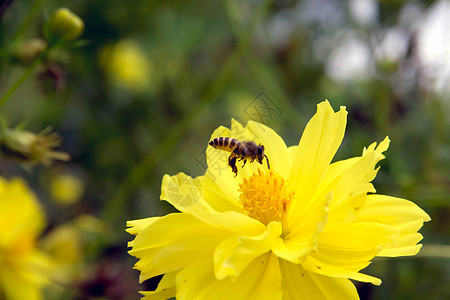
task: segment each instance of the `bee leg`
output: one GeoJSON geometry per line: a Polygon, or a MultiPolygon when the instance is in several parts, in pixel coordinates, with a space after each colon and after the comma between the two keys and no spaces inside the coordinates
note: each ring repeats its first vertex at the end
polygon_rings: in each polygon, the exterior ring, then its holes
{"type": "MultiPolygon", "coordinates": [[[[242,167],[244,167],[246,163],[247,160],[245,159],[243,164],[242,167]]],[[[241,160],[242,160],[242,159],[241,158],[241,160]]]]}
{"type": "Polygon", "coordinates": [[[231,167],[233,172],[235,173],[235,177],[237,176],[237,172],[236,161],[237,157],[235,156],[232,157],[231,154],[229,158],[229,163],[228,163],[230,167],[231,167]]]}
{"type": "MultiPolygon", "coordinates": [[[[266,159],[268,167],[269,170],[270,168],[270,166],[268,157],[265,155],[264,155],[266,159]]],[[[262,162],[261,163],[262,165],[262,162]]]]}

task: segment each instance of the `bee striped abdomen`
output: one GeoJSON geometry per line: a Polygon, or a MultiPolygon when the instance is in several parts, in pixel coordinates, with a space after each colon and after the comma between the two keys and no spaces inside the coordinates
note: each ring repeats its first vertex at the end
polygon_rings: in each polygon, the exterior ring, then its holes
{"type": "Polygon", "coordinates": [[[263,159],[266,158],[267,164],[268,169],[270,169],[269,161],[267,155],[264,154],[264,147],[262,144],[258,145],[252,141],[243,141],[241,142],[235,139],[228,137],[218,137],[210,141],[209,145],[216,149],[223,150],[231,153],[228,158],[228,164],[232,169],[233,173],[237,176],[238,170],[236,164],[237,161],[243,161],[242,168],[249,159],[250,163],[256,160],[259,164],[263,165],[263,159]]]}
{"type": "Polygon", "coordinates": [[[217,149],[229,151],[233,151],[234,149],[235,148],[240,145],[240,142],[237,140],[232,138],[226,137],[218,137],[209,142],[210,143],[208,144],[217,149]]]}

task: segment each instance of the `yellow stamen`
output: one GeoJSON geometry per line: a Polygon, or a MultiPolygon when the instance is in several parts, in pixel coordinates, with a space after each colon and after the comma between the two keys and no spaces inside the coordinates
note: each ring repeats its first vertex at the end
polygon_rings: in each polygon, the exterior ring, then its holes
{"type": "Polygon", "coordinates": [[[240,185],[240,202],[249,213],[249,216],[260,221],[266,225],[273,221],[282,221],[285,216],[291,202],[294,197],[294,192],[289,189],[283,177],[271,170],[263,172],[258,168],[258,173],[254,173],[248,178],[244,178],[240,185]]]}

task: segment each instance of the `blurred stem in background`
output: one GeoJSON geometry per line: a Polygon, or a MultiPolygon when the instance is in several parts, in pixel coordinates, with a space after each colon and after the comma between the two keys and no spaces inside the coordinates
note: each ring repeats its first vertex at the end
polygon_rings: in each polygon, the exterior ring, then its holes
{"type": "Polygon", "coordinates": [[[41,7],[44,3],[47,0],[36,0],[25,18],[23,20],[21,24],[15,32],[10,39],[10,43],[14,43],[20,36],[22,36],[32,22],[37,13],[40,11],[41,7]]]}
{"type": "MultiPolygon", "coordinates": [[[[122,210],[127,200],[136,189],[145,179],[152,170],[158,160],[170,153],[177,144],[182,136],[190,127],[190,125],[203,110],[205,108],[216,99],[219,94],[226,88],[228,82],[232,79],[233,75],[240,64],[243,55],[250,44],[251,38],[257,25],[261,23],[270,8],[271,0],[265,0],[257,7],[248,27],[242,34],[236,36],[237,40],[237,44],[219,75],[209,90],[202,95],[200,100],[196,104],[183,118],[175,127],[173,127],[163,140],[159,143],[157,147],[145,157],[141,163],[137,164],[126,179],[120,186],[112,199],[104,209],[102,217],[104,221],[111,221],[117,216],[117,212],[122,210]]],[[[123,227],[123,224],[118,225],[123,227]]]]}
{"type": "Polygon", "coordinates": [[[0,100],[0,109],[14,93],[29,77],[43,61],[43,59],[47,53],[47,50],[46,50],[28,66],[24,72],[9,88],[1,97],[0,100]]]}
{"type": "Polygon", "coordinates": [[[450,258],[450,245],[430,244],[424,244],[422,248],[418,255],[418,257],[423,257],[442,258],[450,258]]]}
{"type": "MultiPolygon", "coordinates": [[[[40,64],[47,51],[45,51],[29,65],[24,72],[9,88],[0,98],[0,109],[11,96],[27,79],[40,64]]],[[[30,10],[18,28],[14,33],[10,39],[9,45],[14,44],[19,37],[23,34],[32,22],[35,16],[38,12],[43,4],[47,0],[36,0],[33,4],[30,10]]],[[[1,13],[3,13],[11,3],[13,1],[9,1],[3,4],[1,13]]]]}

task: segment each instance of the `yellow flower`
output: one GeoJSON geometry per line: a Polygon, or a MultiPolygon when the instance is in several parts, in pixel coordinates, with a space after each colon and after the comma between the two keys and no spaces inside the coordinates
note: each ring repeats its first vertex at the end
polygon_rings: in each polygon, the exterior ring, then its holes
{"type": "Polygon", "coordinates": [[[243,168],[239,162],[236,178],[228,166],[228,153],[207,146],[208,169],[204,175],[194,179],[182,173],[173,176],[165,175],[162,184],[161,199],[170,203],[181,212],[128,222],[128,232],[137,236],[129,245],[133,249],[128,252],[139,259],[135,268],[141,271],[140,282],[160,274],[164,275],[156,291],[144,292],[144,299],[162,299],[175,296],[180,299],[358,299],[357,291],[350,279],[380,285],[381,279],[360,273],[376,256],[392,257],[414,255],[420,251],[422,235],[417,232],[429,217],[423,210],[408,200],[376,194],[372,182],[378,170],[376,163],[384,158],[383,152],[387,150],[389,143],[388,137],[378,145],[374,143],[364,150],[361,156],[331,163],[344,135],[347,113],[343,106],[335,113],[327,100],[318,105],[317,113],[308,123],[298,146],[287,147],[283,140],[272,129],[252,121],[245,127],[233,120],[230,129],[219,127],[210,138],[224,136],[263,144],[270,163],[270,171],[266,164],[248,163],[243,168]]]}
{"type": "Polygon", "coordinates": [[[90,215],[83,214],[68,222],[58,226],[51,231],[42,238],[41,243],[42,248],[51,258],[57,267],[53,270],[52,277],[56,279],[58,283],[61,283],[68,288],[72,282],[78,281],[86,276],[86,263],[84,260],[83,253],[89,245],[93,246],[101,234],[104,236],[107,232],[105,224],[100,220],[90,215]]]}
{"type": "Polygon", "coordinates": [[[0,299],[41,299],[41,288],[48,283],[48,277],[51,266],[47,255],[35,248],[36,239],[41,232],[44,226],[44,217],[36,198],[33,194],[26,186],[22,180],[16,179],[8,181],[0,177],[0,299]]]}
{"type": "Polygon", "coordinates": [[[135,40],[123,40],[113,46],[107,47],[101,52],[100,60],[113,84],[125,89],[138,92],[147,89],[151,83],[150,79],[153,68],[151,63],[144,54],[135,40]]]}
{"type": "Polygon", "coordinates": [[[73,204],[77,202],[83,195],[85,186],[82,179],[69,173],[64,174],[58,174],[51,178],[50,185],[50,192],[53,198],[58,202],[62,204],[73,204]]]}

